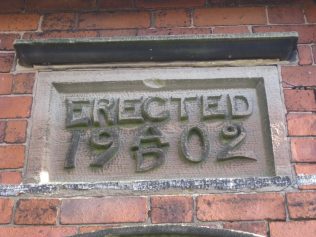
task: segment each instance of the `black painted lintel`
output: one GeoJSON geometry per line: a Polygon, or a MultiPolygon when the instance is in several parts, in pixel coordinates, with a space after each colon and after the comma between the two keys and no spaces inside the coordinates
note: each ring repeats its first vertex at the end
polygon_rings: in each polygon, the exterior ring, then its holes
{"type": "Polygon", "coordinates": [[[85,64],[107,63],[114,62],[141,62],[196,61],[225,60],[252,59],[269,59],[290,60],[296,50],[298,34],[294,32],[287,32],[285,33],[264,33],[232,35],[195,35],[173,36],[148,36],[122,37],[83,39],[57,39],[35,40],[17,40],[14,45],[20,64],[26,66],[38,65],[85,64]]]}

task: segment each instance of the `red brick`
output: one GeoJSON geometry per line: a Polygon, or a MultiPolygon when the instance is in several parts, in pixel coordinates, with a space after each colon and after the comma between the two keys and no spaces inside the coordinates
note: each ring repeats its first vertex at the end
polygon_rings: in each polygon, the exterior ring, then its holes
{"type": "Polygon", "coordinates": [[[282,80],[286,83],[283,83],[284,88],[285,87],[300,86],[316,86],[316,66],[310,66],[298,67],[292,66],[290,67],[282,67],[282,80]]]}
{"type": "MultiPolygon", "coordinates": [[[[296,164],[295,166],[295,170],[297,175],[316,175],[316,164],[296,164]]],[[[304,190],[314,190],[316,189],[316,185],[314,184],[299,184],[299,189],[304,190]]]]}
{"type": "Polygon", "coordinates": [[[136,0],[136,7],[139,8],[151,8],[155,9],[162,8],[185,8],[200,7],[205,5],[205,0],[172,0],[174,1],[166,0],[136,0]]]}
{"type": "Polygon", "coordinates": [[[17,34],[0,34],[0,50],[13,50],[13,44],[14,40],[18,39],[21,37],[17,34]]]}
{"type": "Polygon", "coordinates": [[[302,192],[300,193],[288,193],[287,196],[287,202],[289,213],[291,219],[307,219],[316,218],[316,192],[302,192]]]}
{"type": "Polygon", "coordinates": [[[244,220],[261,220],[265,219],[272,220],[280,220],[285,219],[285,214],[284,199],[281,194],[273,193],[266,193],[262,194],[230,194],[208,195],[202,195],[197,198],[197,218],[201,221],[231,221],[235,220],[239,221],[244,220]]]}
{"type": "Polygon", "coordinates": [[[316,114],[292,114],[292,113],[287,115],[288,127],[289,135],[292,136],[309,136],[316,135],[316,114]]]}
{"type": "Polygon", "coordinates": [[[6,122],[4,121],[0,121],[0,143],[3,143],[4,141],[5,134],[6,122]]]}
{"type": "Polygon", "coordinates": [[[98,35],[99,34],[95,31],[50,31],[52,32],[38,33],[27,33],[23,35],[23,39],[41,39],[60,38],[82,38],[97,37],[98,35]]]}
{"type": "Polygon", "coordinates": [[[0,201],[0,222],[1,224],[5,224],[10,223],[12,217],[12,213],[13,209],[14,201],[6,198],[1,198],[0,201]]]}
{"type": "Polygon", "coordinates": [[[36,14],[4,14],[0,15],[0,30],[3,31],[18,31],[31,30],[35,30],[38,28],[39,18],[40,20],[40,15],[36,14]]]}
{"type": "Polygon", "coordinates": [[[0,146],[0,169],[11,168],[23,168],[24,163],[24,159],[25,147],[22,145],[10,145],[8,146],[0,146]]]}
{"type": "Polygon", "coordinates": [[[261,7],[245,7],[241,8],[214,8],[200,9],[196,9],[194,13],[194,25],[199,26],[224,25],[236,25],[259,24],[266,24],[266,19],[265,8],[261,7]]]}
{"type": "Polygon", "coordinates": [[[10,94],[12,89],[12,76],[9,74],[0,74],[0,95],[10,94]]]}
{"type": "Polygon", "coordinates": [[[13,84],[13,88],[12,92],[16,94],[30,94],[32,93],[35,79],[35,74],[31,73],[28,73],[24,74],[18,74],[14,76],[13,84]]]}
{"type": "Polygon", "coordinates": [[[301,25],[285,25],[283,26],[257,26],[253,27],[253,31],[254,33],[263,32],[290,32],[295,31],[293,32],[298,32],[299,36],[299,38],[298,42],[303,44],[316,42],[316,25],[305,25],[307,26],[301,25]]]}
{"type": "Polygon", "coordinates": [[[134,7],[133,0],[99,0],[98,2],[97,0],[97,5],[98,9],[125,9],[132,8],[134,7]]]}
{"type": "Polygon", "coordinates": [[[289,23],[287,24],[296,23],[304,23],[304,16],[303,11],[301,7],[297,5],[298,6],[278,6],[268,7],[268,13],[269,23],[276,24],[284,24],[289,23]]]}
{"type": "Polygon", "coordinates": [[[119,29],[115,30],[100,30],[99,32],[99,36],[101,37],[105,37],[122,36],[136,36],[137,34],[137,29],[119,29]]]}
{"type": "Polygon", "coordinates": [[[5,133],[5,137],[4,141],[8,143],[24,143],[26,139],[27,120],[15,120],[13,121],[8,121],[6,127],[5,133]]]}
{"type": "Polygon", "coordinates": [[[110,12],[88,13],[84,13],[79,16],[79,29],[110,29],[131,28],[144,28],[150,26],[150,16],[149,12],[141,11],[140,12],[136,11],[129,11],[125,12],[110,12]]]}
{"type": "Polygon", "coordinates": [[[316,164],[296,164],[295,166],[295,170],[297,175],[316,175],[316,164]]]}
{"type": "Polygon", "coordinates": [[[22,177],[21,172],[11,171],[13,172],[9,171],[11,172],[0,172],[0,183],[3,184],[20,184],[22,181],[22,177]]]}
{"type": "Polygon", "coordinates": [[[108,223],[139,222],[145,222],[147,219],[147,202],[146,198],[142,197],[109,197],[105,198],[77,199],[70,199],[62,201],[61,212],[61,224],[89,224],[108,223]],[[94,212],[90,210],[99,210],[94,212]]]}
{"type": "Polygon", "coordinates": [[[315,3],[311,3],[313,4],[308,4],[305,8],[304,10],[306,18],[308,23],[316,23],[316,8],[315,3]]]}
{"type": "Polygon", "coordinates": [[[213,31],[214,34],[236,34],[245,33],[249,33],[249,30],[247,26],[227,26],[225,27],[215,27],[213,31]]]}
{"type": "Polygon", "coordinates": [[[32,237],[64,237],[77,234],[77,228],[75,227],[54,227],[44,226],[38,227],[34,226],[26,227],[17,227],[7,226],[4,226],[0,227],[0,236],[13,237],[19,237],[23,236],[32,237]]]}
{"type": "Polygon", "coordinates": [[[313,62],[312,54],[312,50],[310,46],[308,45],[299,45],[298,47],[299,61],[299,65],[311,65],[313,62]]]}
{"type": "Polygon", "coordinates": [[[30,224],[35,225],[46,224],[44,225],[51,224],[56,224],[57,212],[59,204],[60,206],[60,201],[56,199],[22,199],[17,202],[14,220],[14,224],[30,224]]]}
{"type": "Polygon", "coordinates": [[[312,52],[314,60],[315,65],[316,63],[316,45],[313,45],[312,48],[312,52]]]}
{"type": "Polygon", "coordinates": [[[258,1],[250,0],[208,0],[208,6],[211,7],[218,6],[222,7],[233,6],[237,7],[242,6],[254,6],[279,5],[291,4],[300,2],[302,0],[256,0],[258,1]]]}
{"type": "Polygon", "coordinates": [[[292,137],[291,142],[292,160],[295,162],[316,162],[316,155],[315,157],[316,151],[316,139],[297,138],[293,138],[292,137]]]}
{"type": "Polygon", "coordinates": [[[49,14],[44,16],[42,26],[42,30],[46,31],[47,30],[69,30],[74,28],[75,24],[75,14],[73,13],[57,13],[53,14],[49,14]]]}
{"type": "Polygon", "coordinates": [[[11,69],[13,64],[14,57],[14,53],[0,53],[0,73],[3,73],[10,72],[11,69]]]}
{"type": "Polygon", "coordinates": [[[273,237],[298,237],[302,236],[307,237],[315,237],[316,235],[316,221],[299,221],[297,222],[276,222],[270,223],[270,236],[273,237]]]}
{"type": "Polygon", "coordinates": [[[193,222],[193,201],[192,197],[184,196],[153,196],[151,199],[151,219],[153,224],[164,223],[178,223],[193,222]]]}
{"type": "Polygon", "coordinates": [[[257,234],[264,236],[267,236],[267,226],[266,222],[232,222],[230,223],[224,223],[223,228],[227,229],[236,230],[252,233],[257,234]]]}
{"type": "Polygon", "coordinates": [[[181,9],[177,10],[167,10],[157,11],[156,14],[156,18],[155,23],[156,21],[156,27],[167,27],[186,26],[190,26],[191,22],[190,21],[190,12],[186,10],[182,10],[181,9]]]}
{"type": "Polygon", "coordinates": [[[16,96],[14,97],[0,97],[0,107],[1,109],[0,114],[0,118],[25,118],[30,116],[32,101],[32,97],[30,96],[16,96]]]}
{"type": "Polygon", "coordinates": [[[288,111],[316,111],[316,101],[315,94],[314,90],[290,90],[286,89],[285,91],[284,89],[284,94],[286,107],[288,111]]]}
{"type": "Polygon", "coordinates": [[[18,12],[23,10],[24,8],[24,0],[11,0],[9,1],[1,1],[0,6],[0,13],[9,12],[18,12]]]}
{"type": "Polygon", "coordinates": [[[316,235],[316,221],[294,221],[292,222],[276,222],[270,223],[270,236],[273,237],[298,237],[302,236],[307,237],[315,237],[316,235]]]}
{"type": "Polygon", "coordinates": [[[141,35],[139,36],[146,35],[176,35],[195,34],[208,34],[212,33],[212,29],[210,28],[193,28],[189,27],[191,28],[168,28],[150,29],[139,29],[137,35],[141,35]]]}
{"type": "Polygon", "coordinates": [[[113,225],[99,226],[100,225],[96,226],[95,225],[93,226],[87,226],[79,227],[79,233],[89,233],[98,231],[107,229],[115,227],[117,227],[117,225],[113,225]]]}
{"type": "Polygon", "coordinates": [[[37,10],[41,11],[43,10],[47,11],[52,10],[80,10],[84,9],[84,10],[88,9],[92,9],[96,7],[95,2],[97,1],[93,0],[44,0],[46,1],[38,0],[27,0],[26,3],[26,8],[29,10],[37,10]]]}

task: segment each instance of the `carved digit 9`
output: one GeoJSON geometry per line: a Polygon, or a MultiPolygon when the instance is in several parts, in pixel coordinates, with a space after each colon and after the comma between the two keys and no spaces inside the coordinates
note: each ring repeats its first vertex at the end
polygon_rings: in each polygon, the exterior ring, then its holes
{"type": "Polygon", "coordinates": [[[239,158],[247,159],[256,160],[255,156],[251,151],[245,152],[235,152],[231,151],[233,150],[245,140],[246,136],[246,132],[242,125],[233,124],[229,124],[222,128],[221,135],[225,140],[230,140],[219,152],[217,156],[217,160],[221,161],[230,159],[239,158]]]}
{"type": "Polygon", "coordinates": [[[90,166],[102,167],[104,164],[111,160],[111,158],[115,155],[118,150],[119,146],[118,135],[118,129],[116,128],[95,128],[97,129],[92,129],[90,142],[93,147],[100,149],[105,149],[105,151],[97,155],[94,161],[90,163],[90,166]]]}

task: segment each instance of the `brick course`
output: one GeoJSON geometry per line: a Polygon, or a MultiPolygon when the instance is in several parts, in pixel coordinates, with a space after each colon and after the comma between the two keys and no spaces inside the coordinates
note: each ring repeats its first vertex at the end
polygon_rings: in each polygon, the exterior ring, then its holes
{"type": "Polygon", "coordinates": [[[152,223],[156,224],[161,223],[178,223],[193,222],[193,201],[192,197],[184,196],[155,196],[151,198],[151,217],[152,223]]]}
{"type": "Polygon", "coordinates": [[[0,97],[0,107],[1,109],[0,114],[0,118],[25,118],[29,117],[31,112],[32,98],[31,96],[22,96],[10,97],[6,97],[2,96],[4,97],[0,97]]]}
{"type": "Polygon", "coordinates": [[[43,225],[51,225],[56,224],[57,214],[58,207],[61,201],[54,199],[22,199],[17,202],[14,220],[14,224],[43,225]]]}
{"type": "Polygon", "coordinates": [[[296,162],[316,162],[315,151],[316,153],[316,139],[312,138],[311,139],[301,138],[293,138],[291,141],[292,159],[296,162]]]}
{"type": "Polygon", "coordinates": [[[0,31],[21,31],[36,30],[38,27],[40,16],[41,15],[35,14],[1,14],[0,17],[0,31]]]}
{"type": "Polygon", "coordinates": [[[290,218],[295,219],[311,219],[316,218],[316,193],[303,192],[301,193],[288,193],[287,195],[287,199],[288,207],[290,218]]]}
{"type": "Polygon", "coordinates": [[[24,157],[25,147],[22,145],[9,145],[7,146],[0,146],[0,169],[11,168],[22,168],[24,164],[24,157]]]}
{"type": "Polygon", "coordinates": [[[150,26],[150,16],[149,12],[141,11],[131,11],[127,12],[116,12],[110,13],[112,12],[90,13],[86,13],[80,14],[79,19],[79,29],[108,29],[131,28],[144,28],[150,26]]]}
{"type": "Polygon", "coordinates": [[[289,135],[294,136],[309,136],[316,135],[316,114],[296,114],[292,113],[294,114],[288,114],[287,118],[289,135]]]}
{"type": "Polygon", "coordinates": [[[199,9],[195,10],[194,15],[194,25],[197,26],[220,25],[231,25],[262,24],[266,24],[266,18],[265,9],[262,7],[252,8],[248,8],[217,8],[199,9]]]}
{"type": "Polygon", "coordinates": [[[299,45],[298,48],[299,61],[299,65],[309,65],[313,64],[313,60],[312,51],[311,47],[308,45],[299,45]]]}
{"type": "Polygon", "coordinates": [[[296,111],[301,112],[316,111],[316,101],[315,94],[314,90],[284,90],[284,94],[286,107],[288,112],[291,112],[296,111]]]}
{"type": "Polygon", "coordinates": [[[10,223],[12,216],[14,201],[7,198],[3,199],[4,198],[0,198],[0,211],[1,209],[0,216],[0,224],[5,224],[10,223]]]}
{"type": "Polygon", "coordinates": [[[26,141],[26,137],[27,121],[25,120],[16,120],[12,121],[8,121],[6,127],[5,133],[5,137],[4,141],[8,143],[23,143],[26,141]]]}
{"type": "Polygon", "coordinates": [[[34,226],[24,227],[1,226],[0,226],[0,235],[4,236],[13,237],[29,236],[36,237],[64,237],[77,234],[77,228],[75,227],[56,227],[42,226],[38,227],[34,226]]]}
{"type": "Polygon", "coordinates": [[[290,7],[284,6],[274,6],[272,7],[268,7],[268,13],[269,23],[274,24],[295,24],[304,23],[304,19],[303,10],[300,6],[288,6],[290,7]]]}
{"type": "Polygon", "coordinates": [[[0,172],[0,184],[20,184],[22,181],[22,176],[21,172],[11,171],[7,171],[9,172],[0,172]]]}
{"type": "Polygon", "coordinates": [[[309,237],[314,237],[316,234],[316,221],[299,221],[297,222],[272,222],[270,225],[270,236],[273,237],[296,237],[300,236],[309,237]]]}
{"type": "Polygon", "coordinates": [[[140,197],[109,197],[105,198],[76,199],[63,200],[61,208],[61,224],[83,224],[88,223],[92,224],[103,223],[110,223],[139,222],[145,222],[147,218],[147,205],[146,198],[140,197]],[[92,213],[91,210],[98,210],[92,213]],[[108,215],[109,212],[112,215],[108,215]]]}
{"type": "Polygon", "coordinates": [[[261,222],[234,222],[224,223],[223,228],[227,229],[243,231],[251,233],[259,234],[260,235],[267,236],[267,223],[263,221],[261,222]]]}
{"type": "Polygon", "coordinates": [[[262,220],[266,219],[273,220],[280,220],[285,219],[285,213],[284,198],[279,194],[274,193],[268,194],[230,194],[202,195],[197,198],[197,218],[202,221],[220,221],[227,220],[231,221],[252,220],[262,220]]]}

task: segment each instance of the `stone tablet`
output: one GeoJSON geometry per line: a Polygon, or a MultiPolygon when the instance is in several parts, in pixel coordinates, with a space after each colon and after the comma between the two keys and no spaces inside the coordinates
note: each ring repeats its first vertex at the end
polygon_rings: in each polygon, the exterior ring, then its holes
{"type": "Polygon", "coordinates": [[[117,181],[126,182],[142,180],[146,181],[159,180],[250,177],[265,177],[290,175],[290,168],[284,119],[284,110],[277,67],[225,68],[198,68],[181,67],[177,68],[150,68],[112,69],[88,71],[39,71],[34,101],[30,144],[28,157],[27,182],[98,182],[117,181]]]}

